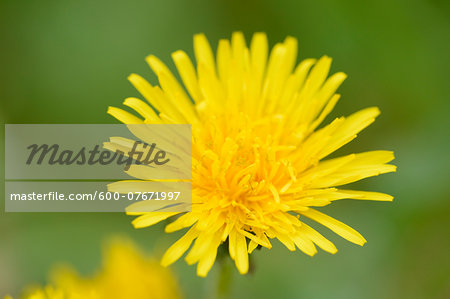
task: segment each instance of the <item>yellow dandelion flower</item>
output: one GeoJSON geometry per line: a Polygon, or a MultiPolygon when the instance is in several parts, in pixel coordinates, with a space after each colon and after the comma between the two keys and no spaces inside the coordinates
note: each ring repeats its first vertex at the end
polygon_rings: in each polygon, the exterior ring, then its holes
{"type": "MultiPolygon", "coordinates": [[[[177,283],[172,273],[167,269],[162,267],[157,260],[144,256],[135,245],[128,240],[120,238],[113,241],[106,248],[103,260],[103,267],[92,277],[81,277],[72,267],[66,266],[59,267],[54,270],[51,276],[51,284],[44,287],[30,287],[21,298],[28,299],[115,299],[131,298],[154,299],[176,299],[182,297],[177,283]]],[[[6,295],[5,299],[13,299],[6,295]]]]}
{"type": "MultiPolygon", "coordinates": [[[[335,91],[347,76],[341,72],[328,77],[331,59],[325,56],[318,60],[306,59],[296,65],[297,53],[297,39],[290,37],[275,45],[269,54],[267,38],[264,33],[255,33],[248,48],[243,33],[235,32],[230,40],[220,40],[215,57],[205,36],[200,34],[194,36],[195,67],[185,52],[177,51],[171,54],[183,84],[179,83],[166,65],[152,54],[145,59],[158,77],[160,86],[153,86],[139,75],[131,74],[128,79],[152,106],[137,98],[127,98],[123,104],[132,108],[142,117],[137,116],[118,108],[110,107],[107,112],[126,124],[153,123],[189,123],[193,125],[193,210],[183,214],[164,228],[168,233],[187,228],[186,234],[169,248],[161,260],[164,267],[176,261],[193,245],[185,259],[188,264],[198,263],[197,274],[205,277],[215,262],[218,247],[227,240],[229,253],[240,273],[245,274],[249,268],[249,254],[258,246],[271,248],[271,239],[277,239],[293,252],[297,248],[311,256],[317,252],[315,245],[332,254],[338,250],[331,242],[302,221],[305,217],[318,222],[353,243],[363,245],[366,241],[356,230],[316,209],[341,199],[392,201],[392,197],[383,193],[345,190],[336,187],[380,174],[395,171],[396,167],[388,164],[394,157],[391,151],[372,151],[323,160],[332,153],[355,138],[359,132],[372,123],[379,113],[378,107],[368,108],[346,117],[341,117],[320,128],[321,123],[332,110],[340,97],[335,91]]],[[[152,225],[177,214],[166,212],[143,213],[132,222],[137,229],[152,225]]]]}
{"type": "Polygon", "coordinates": [[[102,269],[95,279],[96,290],[101,294],[103,299],[119,298],[165,299],[168,298],[174,299],[182,297],[178,284],[172,272],[160,265],[158,260],[145,256],[132,242],[122,239],[117,239],[107,248],[102,269]]]}
{"type": "MultiPolygon", "coordinates": [[[[97,296],[95,292],[86,292],[85,290],[75,289],[69,289],[65,288],[55,287],[51,285],[48,285],[44,287],[36,287],[30,288],[22,298],[27,299],[97,299],[102,298],[97,296]]],[[[3,299],[13,299],[11,296],[7,296],[3,299]]]]}
{"type": "MultiPolygon", "coordinates": [[[[93,293],[89,294],[83,291],[75,290],[70,290],[62,288],[57,288],[51,285],[43,287],[35,287],[31,288],[27,291],[25,295],[24,295],[19,298],[28,299],[98,299],[100,298],[93,293]]],[[[4,299],[14,299],[10,296],[5,296],[4,299]]]]}

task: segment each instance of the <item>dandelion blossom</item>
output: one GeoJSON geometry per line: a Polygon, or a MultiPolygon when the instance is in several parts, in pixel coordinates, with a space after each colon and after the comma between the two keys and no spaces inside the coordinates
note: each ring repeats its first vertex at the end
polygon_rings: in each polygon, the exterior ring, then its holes
{"type": "MultiPolygon", "coordinates": [[[[103,259],[103,267],[94,275],[90,277],[84,277],[79,275],[72,267],[66,266],[62,266],[55,268],[51,276],[51,283],[44,287],[34,286],[29,287],[21,298],[30,299],[119,299],[127,298],[158,299],[176,299],[182,297],[177,283],[171,272],[161,266],[157,261],[142,254],[139,250],[132,242],[127,239],[120,238],[112,241],[106,248],[103,259]]],[[[4,299],[13,299],[9,295],[4,299]]]]}
{"type": "MultiPolygon", "coordinates": [[[[283,43],[277,43],[269,54],[266,34],[255,33],[248,47],[242,33],[236,31],[230,40],[220,40],[215,56],[204,34],[194,35],[195,66],[184,51],[175,51],[172,57],[181,79],[182,85],[161,60],[151,55],[145,59],[157,76],[160,86],[153,86],[138,74],[129,75],[129,80],[152,106],[137,98],[127,98],[123,104],[137,111],[140,117],[115,107],[110,107],[107,112],[126,124],[153,123],[188,123],[193,125],[193,211],[182,214],[163,212],[141,213],[132,223],[137,228],[147,227],[173,216],[178,217],[164,229],[168,233],[188,228],[187,232],[167,250],[162,259],[162,264],[166,266],[176,261],[190,248],[185,258],[188,264],[197,264],[198,276],[206,276],[213,265],[220,245],[228,240],[229,253],[240,273],[245,274],[249,268],[249,255],[258,245],[270,249],[273,239],[277,239],[291,251],[298,249],[311,256],[317,252],[316,245],[331,254],[337,251],[335,245],[302,221],[306,218],[310,218],[351,242],[362,246],[366,241],[358,232],[345,224],[319,211],[321,207],[341,199],[391,201],[392,197],[383,193],[347,190],[337,187],[372,176],[395,171],[396,167],[388,164],[394,157],[391,151],[373,151],[347,155],[339,158],[325,159],[329,155],[355,138],[359,132],[371,124],[380,112],[374,107],[365,109],[346,117],[337,118],[327,125],[321,125],[341,96],[335,92],[347,76],[341,71],[328,77],[331,59],[325,56],[317,60],[307,59],[297,64],[297,40],[288,36],[283,43]]],[[[142,179],[139,173],[131,174],[142,179]]]]}

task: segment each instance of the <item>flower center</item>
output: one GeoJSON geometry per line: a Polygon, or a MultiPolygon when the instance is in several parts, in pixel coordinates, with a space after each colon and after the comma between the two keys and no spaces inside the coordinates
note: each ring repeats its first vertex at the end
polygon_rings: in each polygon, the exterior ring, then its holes
{"type": "Polygon", "coordinates": [[[286,144],[286,131],[281,130],[283,117],[275,116],[255,121],[250,119],[247,115],[241,113],[237,115],[230,115],[210,116],[200,128],[194,128],[194,182],[202,182],[201,185],[194,185],[195,189],[204,195],[205,203],[214,202],[223,209],[235,213],[238,208],[247,215],[261,210],[263,205],[266,210],[279,209],[280,199],[280,193],[288,189],[295,179],[295,172],[289,160],[289,154],[296,147],[286,144]]]}

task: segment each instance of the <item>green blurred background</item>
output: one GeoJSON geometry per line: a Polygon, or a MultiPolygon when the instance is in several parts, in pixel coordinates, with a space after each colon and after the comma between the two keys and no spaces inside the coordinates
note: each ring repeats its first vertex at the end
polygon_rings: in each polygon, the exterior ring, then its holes
{"type": "MultiPolygon", "coordinates": [[[[248,41],[254,31],[267,31],[271,45],[290,35],[298,38],[300,59],[327,54],[334,58],[332,72],[343,71],[350,75],[339,91],[343,96],[332,117],[346,115],[366,106],[379,106],[382,112],[378,120],[339,153],[377,149],[395,150],[398,172],[360,182],[354,186],[366,190],[382,191],[396,196],[394,203],[350,201],[342,201],[322,209],[357,229],[369,241],[362,249],[323,229],[319,230],[337,244],[339,251],[335,256],[320,251],[313,259],[299,252],[291,253],[277,243],[272,250],[260,250],[253,255],[256,267],[254,275],[240,276],[234,269],[232,294],[236,297],[323,298],[450,298],[449,183],[450,174],[449,139],[450,2],[441,0],[361,1],[235,1],[145,1],[141,0],[119,1],[46,1],[0,0],[0,117],[4,123],[117,123],[105,113],[108,105],[120,106],[126,96],[139,96],[125,77],[134,71],[156,82],[143,58],[152,52],[173,67],[169,53],[182,48],[192,55],[192,34],[204,31],[215,49],[219,38],[229,38],[233,30],[243,30],[248,41]]],[[[180,234],[162,234],[163,225],[135,231],[130,224],[131,218],[119,213],[99,214],[5,213],[2,208],[0,222],[0,296],[6,292],[17,294],[22,287],[31,282],[44,283],[49,269],[56,262],[64,261],[73,264],[82,274],[89,274],[100,265],[100,248],[102,240],[116,233],[127,234],[158,257],[180,234]]],[[[208,297],[213,291],[218,272],[217,263],[206,280],[195,276],[195,268],[180,260],[173,267],[187,298],[208,297]]]]}

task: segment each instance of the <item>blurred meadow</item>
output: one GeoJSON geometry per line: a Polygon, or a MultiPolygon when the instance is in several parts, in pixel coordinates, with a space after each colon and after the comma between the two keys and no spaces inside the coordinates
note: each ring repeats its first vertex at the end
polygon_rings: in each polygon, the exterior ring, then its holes
{"type": "MultiPolygon", "coordinates": [[[[340,150],[339,154],[378,149],[394,150],[398,172],[365,180],[353,185],[362,190],[379,191],[394,195],[394,202],[368,202],[345,200],[320,209],[358,230],[369,241],[362,248],[346,241],[324,228],[315,227],[337,245],[339,251],[335,256],[321,251],[312,258],[297,251],[292,253],[275,241],[274,249],[254,253],[255,272],[242,277],[233,266],[232,295],[237,298],[450,298],[450,224],[449,91],[450,59],[450,2],[441,0],[320,1],[199,1],[163,0],[97,1],[32,1],[0,0],[0,118],[3,123],[87,123],[118,123],[105,112],[108,106],[119,106],[127,96],[140,96],[127,80],[129,73],[138,73],[156,84],[156,79],[143,59],[153,53],[174,69],[170,56],[173,51],[183,49],[192,57],[192,35],[204,32],[215,49],[220,38],[230,38],[233,31],[244,31],[248,43],[253,32],[267,32],[271,46],[290,35],[299,39],[299,59],[328,55],[333,58],[332,72],[343,71],[349,76],[338,91],[343,96],[328,121],[370,106],[378,106],[383,114],[354,141],[340,150]]],[[[57,262],[70,263],[83,274],[89,274],[99,266],[102,241],[113,234],[127,235],[158,258],[181,233],[163,234],[163,223],[150,228],[136,230],[131,227],[132,217],[119,213],[5,213],[3,207],[0,212],[0,296],[6,293],[19,294],[22,287],[32,282],[44,283],[50,268],[57,262]]],[[[194,267],[180,260],[172,267],[187,298],[207,298],[213,294],[218,274],[217,263],[206,279],[196,277],[194,267]]],[[[4,168],[3,143],[0,164],[4,168]]]]}

